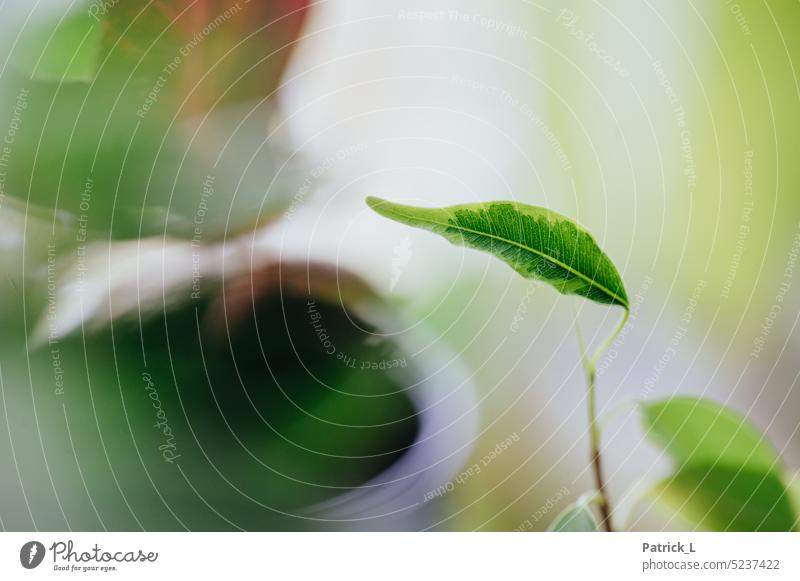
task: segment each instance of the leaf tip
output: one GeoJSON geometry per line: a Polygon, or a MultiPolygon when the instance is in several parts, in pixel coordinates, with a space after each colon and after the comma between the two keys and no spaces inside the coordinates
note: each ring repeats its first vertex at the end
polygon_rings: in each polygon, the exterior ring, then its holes
{"type": "Polygon", "coordinates": [[[398,219],[394,211],[398,208],[397,204],[381,198],[373,196],[368,196],[365,200],[367,205],[375,212],[389,219],[398,220],[398,219]]]}
{"type": "Polygon", "coordinates": [[[381,198],[374,196],[367,196],[365,199],[366,204],[372,209],[378,211],[377,208],[384,204],[388,203],[387,201],[381,198]]]}

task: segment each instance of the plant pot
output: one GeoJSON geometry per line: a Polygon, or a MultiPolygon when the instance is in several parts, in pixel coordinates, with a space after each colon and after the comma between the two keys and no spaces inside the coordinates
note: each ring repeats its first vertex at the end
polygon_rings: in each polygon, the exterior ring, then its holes
{"type": "MultiPolygon", "coordinates": [[[[19,487],[3,492],[5,528],[144,530],[415,530],[434,526],[441,516],[439,503],[425,498],[452,478],[466,459],[477,427],[471,381],[447,352],[419,348],[430,343],[422,329],[387,335],[379,331],[399,315],[356,277],[319,264],[271,264],[163,303],[161,308],[114,318],[94,330],[85,325],[67,337],[54,336],[25,359],[5,346],[2,362],[13,453],[17,460],[19,487]]],[[[133,273],[128,289],[133,293],[140,285],[133,273]]]]}

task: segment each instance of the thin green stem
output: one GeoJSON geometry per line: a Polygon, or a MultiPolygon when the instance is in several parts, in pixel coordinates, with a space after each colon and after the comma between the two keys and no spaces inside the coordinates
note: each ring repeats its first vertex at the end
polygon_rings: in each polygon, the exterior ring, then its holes
{"type": "Polygon", "coordinates": [[[603,355],[613,344],[629,320],[630,311],[626,308],[622,319],[613,333],[597,350],[591,360],[593,366],[595,366],[603,355]]]}
{"type": "Polygon", "coordinates": [[[601,452],[601,434],[597,414],[596,379],[596,366],[598,361],[613,343],[624,327],[629,317],[629,311],[626,309],[622,320],[611,336],[602,344],[591,358],[587,357],[586,345],[576,317],[576,330],[581,352],[581,357],[587,381],[587,392],[588,414],[590,434],[590,458],[593,469],[596,487],[599,498],[597,503],[602,517],[601,524],[607,532],[612,532],[613,528],[611,520],[611,509],[605,487],[605,482],[603,474],[601,452]]]}

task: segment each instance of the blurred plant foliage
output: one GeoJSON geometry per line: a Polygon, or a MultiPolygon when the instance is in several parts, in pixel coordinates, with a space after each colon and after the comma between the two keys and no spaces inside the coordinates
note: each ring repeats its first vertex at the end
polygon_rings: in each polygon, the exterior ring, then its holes
{"type": "Polygon", "coordinates": [[[798,523],[798,515],[787,486],[790,481],[781,461],[762,433],[736,412],[707,400],[684,397],[677,397],[672,399],[641,403],[641,409],[644,426],[648,438],[663,449],[676,465],[676,473],[653,488],[652,495],[688,520],[711,530],[738,531],[794,531],[798,523]]]}
{"type": "Polygon", "coordinates": [[[211,207],[203,227],[203,238],[214,239],[264,220],[288,203],[285,165],[292,157],[278,143],[273,125],[276,89],[304,20],[307,2],[303,0],[268,2],[179,1],[143,3],[78,1],[68,12],[41,18],[24,28],[10,55],[10,63],[0,80],[0,120],[20,118],[4,188],[10,194],[52,211],[66,211],[79,218],[100,237],[127,238],[166,232],[191,238],[201,202],[211,207]]]}

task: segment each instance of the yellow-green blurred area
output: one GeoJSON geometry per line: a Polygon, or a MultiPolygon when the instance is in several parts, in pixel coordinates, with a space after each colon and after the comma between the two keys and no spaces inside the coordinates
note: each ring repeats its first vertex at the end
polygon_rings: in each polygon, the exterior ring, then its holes
{"type": "MultiPolygon", "coordinates": [[[[800,283],[800,5],[795,0],[597,2],[324,0],[312,6],[300,32],[276,44],[294,43],[287,67],[266,91],[234,58],[253,59],[250,46],[235,48],[226,68],[227,37],[216,37],[194,85],[171,86],[143,117],[153,78],[133,88],[120,77],[134,61],[157,72],[184,43],[165,34],[150,52],[109,52],[108,92],[87,90],[78,59],[41,93],[26,34],[78,9],[54,0],[43,4],[8,2],[0,9],[0,152],[0,320],[2,324],[0,459],[3,528],[31,528],[26,500],[56,514],[50,528],[66,527],[61,512],[100,513],[111,528],[294,528],[326,528],[313,520],[259,520],[264,504],[292,513],[316,502],[336,511],[336,493],[292,487],[297,479],[353,491],[398,463],[409,445],[435,475],[410,487],[414,497],[371,496],[368,515],[382,505],[424,516],[373,527],[451,530],[544,530],[561,511],[592,487],[584,381],[574,322],[595,347],[612,331],[622,313],[525,280],[496,260],[380,218],[363,204],[368,194],[421,207],[509,199],[550,208],[575,219],[591,232],[622,274],[631,304],[631,320],[598,366],[598,397],[606,473],[616,526],[636,530],[713,528],[717,525],[668,508],[653,487],[675,471],[670,458],[646,439],[636,402],[678,395],[703,397],[732,408],[764,432],[786,475],[799,471],[800,283]],[[364,278],[389,306],[377,346],[361,336],[347,309],[334,315],[363,361],[425,362],[403,375],[348,375],[321,353],[301,300],[289,316],[279,292],[261,331],[290,329],[274,352],[251,352],[254,363],[280,352],[285,378],[276,385],[316,385],[317,370],[344,400],[303,391],[300,398],[321,424],[369,425],[373,436],[320,427],[274,392],[258,404],[235,398],[217,403],[203,368],[192,284],[195,241],[202,250],[203,305],[211,305],[226,276],[241,277],[262,263],[317,261],[364,278]],[[150,409],[124,409],[127,385],[142,391],[143,356],[159,364],[164,377],[182,375],[162,397],[193,442],[191,417],[205,417],[225,435],[177,475],[158,458],[156,435],[136,424],[150,409]],[[33,339],[47,324],[50,307],[69,330],[70,375],[96,379],[92,390],[111,390],[106,429],[92,413],[72,424],[92,401],[86,390],[65,416],[53,389],[52,358],[33,339]],[[242,404],[248,410],[243,449],[220,418],[236,417],[215,407],[242,404]],[[281,439],[258,441],[266,410],[268,423],[300,447],[323,452],[327,464],[281,439]],[[300,328],[315,367],[294,366],[293,324],[300,328]],[[108,459],[96,434],[115,432],[127,457],[108,459]],[[114,463],[118,461],[146,494],[130,501],[114,463]],[[191,414],[181,402],[188,385],[207,383],[191,414]],[[175,505],[179,520],[160,506],[159,493],[191,497],[175,505]],[[45,417],[58,418],[58,430],[36,429],[45,417]],[[350,396],[390,405],[351,406],[350,396]],[[143,469],[155,465],[165,473],[163,484],[143,469]],[[224,496],[230,478],[244,494],[224,496]],[[199,240],[194,221],[205,202],[199,240]],[[264,465],[292,475],[288,484],[264,465]],[[65,417],[74,441],[62,440],[65,417]],[[88,247],[76,234],[89,230],[88,247]],[[91,198],[88,219],[81,202],[91,198]]],[[[214,373],[235,377],[239,371],[223,343],[214,373]]],[[[332,517],[343,528],[372,528],[344,510],[332,517]]],[[[95,520],[74,518],[77,527],[92,528],[95,520]]]]}

